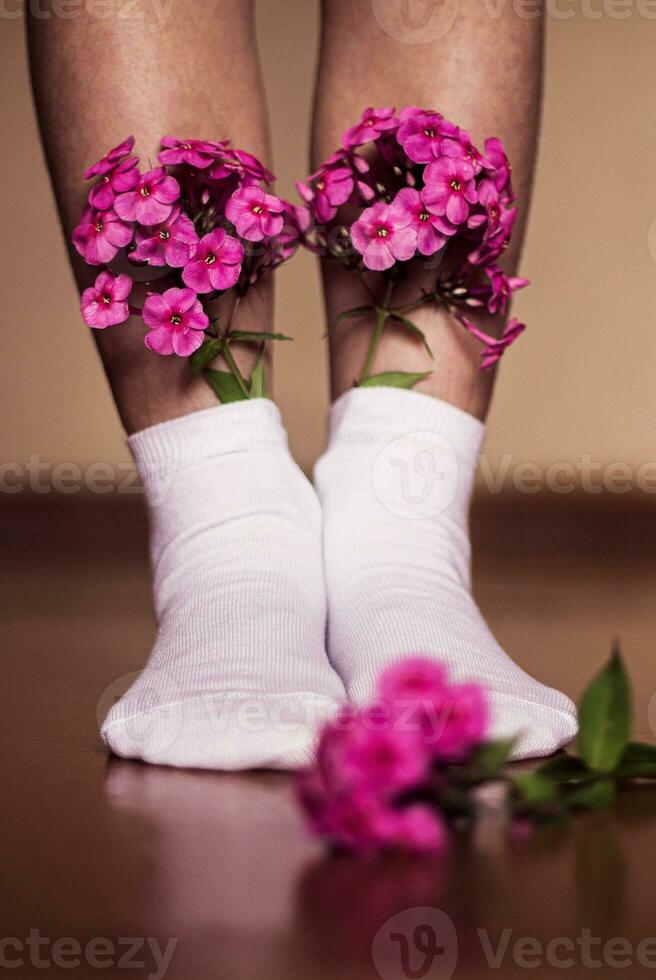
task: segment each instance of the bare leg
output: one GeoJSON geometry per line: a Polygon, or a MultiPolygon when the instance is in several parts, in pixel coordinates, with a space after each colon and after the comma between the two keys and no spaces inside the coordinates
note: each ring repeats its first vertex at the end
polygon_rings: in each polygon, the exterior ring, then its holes
{"type": "MultiPolygon", "coordinates": [[[[138,20],[92,17],[82,8],[75,20],[29,18],[29,45],[33,86],[46,155],[67,240],[80,217],[88,189],[82,177],[84,169],[132,132],[137,137],[135,152],[145,161],[155,159],[162,134],[201,139],[227,138],[270,164],[268,123],[255,44],[253,0],[220,0],[209,5],[202,0],[175,0],[165,25],[156,31],[138,20]]],[[[203,379],[192,380],[187,363],[176,357],[160,358],[143,347],[144,326],[138,318],[132,318],[127,325],[94,333],[121,418],[128,433],[218,403],[203,379]]],[[[271,284],[247,295],[238,312],[240,329],[266,330],[271,316],[271,284]]],[[[81,289],[96,278],[75,254],[74,266],[81,289]]],[[[81,321],[70,329],[86,329],[81,321]]]]}
{"type": "MultiPolygon", "coordinates": [[[[518,17],[509,4],[494,18],[479,0],[460,0],[456,21],[446,36],[432,43],[412,44],[390,37],[377,21],[371,0],[324,0],[322,53],[317,88],[313,158],[316,166],[339,146],[341,133],[358,119],[365,105],[416,105],[437,110],[471,132],[474,142],[482,146],[486,137],[497,136],[504,141],[511,159],[519,212],[512,245],[505,257],[505,271],[513,272],[519,256],[527,212],[538,128],[542,51],[542,17],[531,19],[518,17]]],[[[437,396],[483,419],[489,406],[493,377],[479,371],[480,345],[449,316],[426,307],[412,315],[427,336],[435,357],[434,362],[409,336],[387,328],[373,370],[434,371],[416,390],[437,396]]],[[[370,321],[348,321],[334,331],[331,349],[332,385],[334,397],[348,389],[361,370],[372,328],[370,321]]],[[[340,311],[369,303],[353,276],[328,266],[324,271],[328,320],[332,324],[340,311]]],[[[499,332],[501,324],[478,318],[488,333],[499,332]]],[[[408,286],[412,298],[417,295],[419,281],[408,286]]]]}
{"type": "MultiPolygon", "coordinates": [[[[480,345],[452,318],[427,306],[411,314],[426,335],[435,356],[434,362],[412,337],[387,331],[378,352],[373,370],[433,371],[418,387],[420,394],[382,387],[359,387],[343,397],[333,411],[330,444],[316,468],[316,483],[323,506],[325,564],[329,609],[328,650],[355,703],[372,696],[380,670],[399,659],[416,653],[445,665],[455,681],[476,680],[486,689],[493,736],[514,738],[516,757],[546,755],[569,741],[577,730],[573,705],[560,693],[542,686],[513,663],[492,636],[471,595],[468,508],[493,380],[479,370],[480,345]]],[[[338,147],[341,132],[358,119],[365,106],[414,105],[436,110],[467,130],[479,146],[491,135],[502,138],[511,157],[522,216],[506,266],[512,270],[519,253],[535,149],[540,89],[541,21],[517,17],[508,4],[498,18],[490,16],[481,0],[459,0],[457,18],[446,38],[423,45],[403,43],[383,31],[368,0],[324,0],[324,45],[318,82],[314,156],[317,164],[338,147]]],[[[334,395],[347,391],[361,374],[373,323],[349,320],[333,331],[331,354],[334,395]]],[[[356,281],[325,265],[326,306],[331,323],[341,311],[369,303],[356,281]]],[[[426,269],[421,268],[401,303],[417,297],[426,269]]],[[[493,336],[502,326],[483,318],[482,327],[493,336]]]]}
{"type": "MultiPolygon", "coordinates": [[[[144,327],[137,319],[97,334],[98,345],[142,480],[149,509],[157,636],[148,664],[131,688],[112,708],[101,731],[113,753],[154,763],[209,768],[291,767],[308,763],[315,723],[343,696],[343,690],[325,655],[325,591],[321,562],[321,518],[315,492],[291,458],[279,415],[271,400],[260,398],[220,406],[203,380],[192,382],[187,364],[180,359],[159,357],[144,348],[144,327]]],[[[254,41],[252,0],[176,0],[165,28],[152,34],[143,24],[79,16],[74,22],[53,19],[30,22],[30,45],[35,92],[49,164],[66,235],[78,221],[86,193],[81,176],[85,167],[132,132],[142,158],[154,157],[162,134],[187,138],[226,138],[268,162],[269,146],[266,116],[254,41]]],[[[271,292],[250,294],[239,307],[239,328],[260,331],[269,325],[271,292]]],[[[75,260],[79,283],[86,284],[87,271],[75,260]]]]}

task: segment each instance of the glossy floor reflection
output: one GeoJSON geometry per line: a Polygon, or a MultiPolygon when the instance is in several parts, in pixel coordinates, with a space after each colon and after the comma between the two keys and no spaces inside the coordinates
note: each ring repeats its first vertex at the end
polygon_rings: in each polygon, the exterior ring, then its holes
{"type": "MultiPolygon", "coordinates": [[[[653,913],[653,871],[656,861],[656,793],[638,788],[626,793],[614,810],[577,819],[568,829],[545,829],[528,838],[508,837],[500,811],[491,806],[474,834],[458,842],[447,861],[333,859],[304,834],[286,776],[270,773],[231,775],[179,771],[108,759],[96,735],[96,715],[142,662],[152,631],[140,511],[132,506],[89,513],[52,504],[0,518],[6,555],[0,612],[5,643],[0,740],[2,759],[0,940],[3,971],[22,956],[16,977],[165,976],[182,980],[401,980],[408,978],[563,976],[652,976],[656,965],[656,919],[653,913]],[[53,960],[54,941],[71,937],[80,945],[106,937],[104,969],[85,963],[69,965],[38,967],[24,939],[38,929],[40,961],[53,960]],[[125,964],[127,937],[150,939],[125,964]],[[167,972],[154,955],[177,937],[167,972]]],[[[474,523],[480,546],[477,590],[494,628],[523,665],[576,696],[607,654],[611,635],[621,635],[635,690],[637,736],[650,738],[649,709],[654,691],[655,592],[654,520],[633,526],[627,517],[589,516],[573,522],[553,514],[540,530],[538,518],[515,517],[510,543],[505,518],[481,512],[474,523]]]]}

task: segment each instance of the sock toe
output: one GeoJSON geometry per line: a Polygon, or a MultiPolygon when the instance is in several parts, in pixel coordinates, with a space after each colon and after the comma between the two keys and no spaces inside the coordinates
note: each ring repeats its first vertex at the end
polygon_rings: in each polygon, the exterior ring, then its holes
{"type": "Polygon", "coordinates": [[[493,693],[489,697],[491,713],[490,738],[514,738],[515,742],[511,757],[513,761],[548,756],[565,747],[576,737],[578,726],[575,706],[566,696],[552,689],[545,689],[547,693],[543,701],[531,701],[493,693]]]}
{"type": "Polygon", "coordinates": [[[101,731],[102,738],[115,755],[128,759],[139,759],[152,764],[230,771],[259,768],[288,770],[302,768],[310,763],[317,731],[339,708],[336,702],[310,694],[296,693],[285,695],[234,694],[229,697],[196,698],[177,703],[157,705],[133,714],[128,705],[117,704],[107,717],[101,731]]]}

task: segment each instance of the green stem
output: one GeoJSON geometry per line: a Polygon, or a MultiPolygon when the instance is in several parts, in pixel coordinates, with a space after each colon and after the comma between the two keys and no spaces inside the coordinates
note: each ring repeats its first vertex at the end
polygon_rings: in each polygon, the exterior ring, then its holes
{"type": "Polygon", "coordinates": [[[246,382],[241,373],[231,352],[227,342],[221,355],[224,359],[229,369],[245,395],[250,398],[250,393],[246,382]]]}
{"type": "Polygon", "coordinates": [[[250,398],[250,393],[246,382],[238,367],[236,362],[229,348],[229,343],[227,338],[222,334],[219,324],[219,316],[210,321],[214,328],[217,339],[224,340],[224,346],[221,355],[240,388],[245,395],[250,398]]]}
{"type": "Polygon", "coordinates": [[[375,357],[382,335],[385,324],[390,312],[389,306],[394,286],[393,280],[390,280],[387,285],[382,304],[378,307],[376,323],[365,361],[361,383],[369,379],[375,357]]]}
{"type": "Polygon", "coordinates": [[[226,328],[226,337],[229,335],[233,322],[241,300],[241,296],[237,294],[233,305],[230,314],[228,322],[226,328]]]}

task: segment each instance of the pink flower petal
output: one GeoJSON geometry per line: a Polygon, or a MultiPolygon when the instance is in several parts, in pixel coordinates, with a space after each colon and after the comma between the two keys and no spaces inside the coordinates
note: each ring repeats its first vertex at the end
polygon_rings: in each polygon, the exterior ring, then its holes
{"type": "Polygon", "coordinates": [[[153,196],[163,203],[170,204],[176,201],[180,195],[180,186],[175,178],[167,176],[156,184],[153,192],[153,196]]]}
{"type": "Polygon", "coordinates": [[[179,268],[185,266],[189,261],[191,250],[191,246],[175,239],[171,239],[165,243],[164,253],[166,264],[173,268],[179,268]]]}
{"type": "Polygon", "coordinates": [[[136,220],[137,200],[137,195],[131,191],[117,196],[114,202],[114,210],[119,217],[125,221],[132,221],[136,220]]]}
{"type": "Polygon", "coordinates": [[[191,329],[181,332],[176,331],[172,333],[172,345],[174,353],[183,357],[189,356],[202,345],[204,338],[203,332],[198,330],[191,329]]]}
{"type": "Polygon", "coordinates": [[[93,265],[99,265],[106,264],[112,260],[117,253],[118,248],[112,245],[105,237],[96,234],[89,238],[87,244],[84,256],[88,264],[93,265]]]}
{"type": "Polygon", "coordinates": [[[370,270],[383,271],[394,265],[394,258],[388,246],[379,239],[370,242],[364,253],[363,258],[364,263],[370,270]]]}
{"type": "Polygon", "coordinates": [[[89,196],[89,201],[92,206],[99,211],[105,211],[112,207],[116,195],[114,190],[110,184],[102,181],[91,189],[89,196]]]}
{"type": "Polygon", "coordinates": [[[283,216],[278,214],[274,215],[265,215],[262,216],[262,228],[265,236],[273,237],[279,234],[282,229],[284,224],[283,216]]]}
{"type": "MultiPolygon", "coordinates": [[[[171,214],[171,204],[160,201],[153,194],[145,197],[138,195],[138,199],[135,209],[135,217],[138,222],[143,225],[154,225],[164,222],[171,214]]],[[[122,199],[118,197],[117,202],[122,199]]]]}
{"type": "Polygon", "coordinates": [[[142,315],[145,323],[153,331],[158,329],[170,320],[170,306],[162,294],[154,293],[150,293],[145,301],[142,315]]]}
{"type": "Polygon", "coordinates": [[[242,262],[244,255],[244,249],[242,244],[232,236],[226,235],[217,251],[217,253],[224,264],[236,264],[242,262]]]}
{"type": "Polygon", "coordinates": [[[242,268],[239,264],[235,265],[224,265],[218,262],[214,265],[209,267],[209,277],[212,287],[217,290],[225,290],[234,286],[238,279],[242,268]]]}
{"type": "Polygon", "coordinates": [[[133,287],[133,280],[127,275],[121,274],[116,277],[113,286],[113,296],[115,300],[122,301],[127,299],[133,287]]]}
{"type": "Polygon", "coordinates": [[[117,247],[125,247],[132,240],[133,232],[132,228],[127,224],[120,221],[105,221],[104,231],[105,236],[111,244],[117,247]]]}
{"type": "Polygon", "coordinates": [[[185,312],[191,308],[197,301],[196,295],[193,289],[189,288],[176,288],[175,287],[167,290],[164,294],[164,298],[169,306],[181,312],[185,312]]]}
{"type": "Polygon", "coordinates": [[[167,260],[164,248],[164,243],[157,237],[153,237],[144,240],[139,243],[132,256],[140,261],[144,261],[153,266],[162,266],[166,264],[172,265],[167,260]]]}
{"type": "Polygon", "coordinates": [[[413,257],[417,248],[417,233],[412,227],[406,227],[395,231],[389,247],[392,254],[397,260],[406,261],[413,257]]]}
{"type": "Polygon", "coordinates": [[[182,274],[182,278],[185,284],[198,293],[206,293],[211,291],[213,287],[210,280],[209,267],[203,260],[191,262],[184,267],[182,274]]]}
{"type": "Polygon", "coordinates": [[[151,331],[145,335],[144,340],[145,346],[156,353],[163,355],[170,355],[174,353],[171,331],[164,327],[160,327],[151,331]]]}
{"type": "MultiPolygon", "coordinates": [[[[134,168],[127,171],[116,174],[112,180],[112,188],[117,194],[126,192],[133,189],[139,181],[139,174],[138,169],[134,168]]],[[[132,158],[136,161],[137,158],[132,158]]]]}
{"type": "Polygon", "coordinates": [[[468,205],[462,196],[458,194],[452,194],[449,198],[446,207],[446,216],[453,224],[458,225],[465,221],[468,215],[469,211],[468,205]]]}

